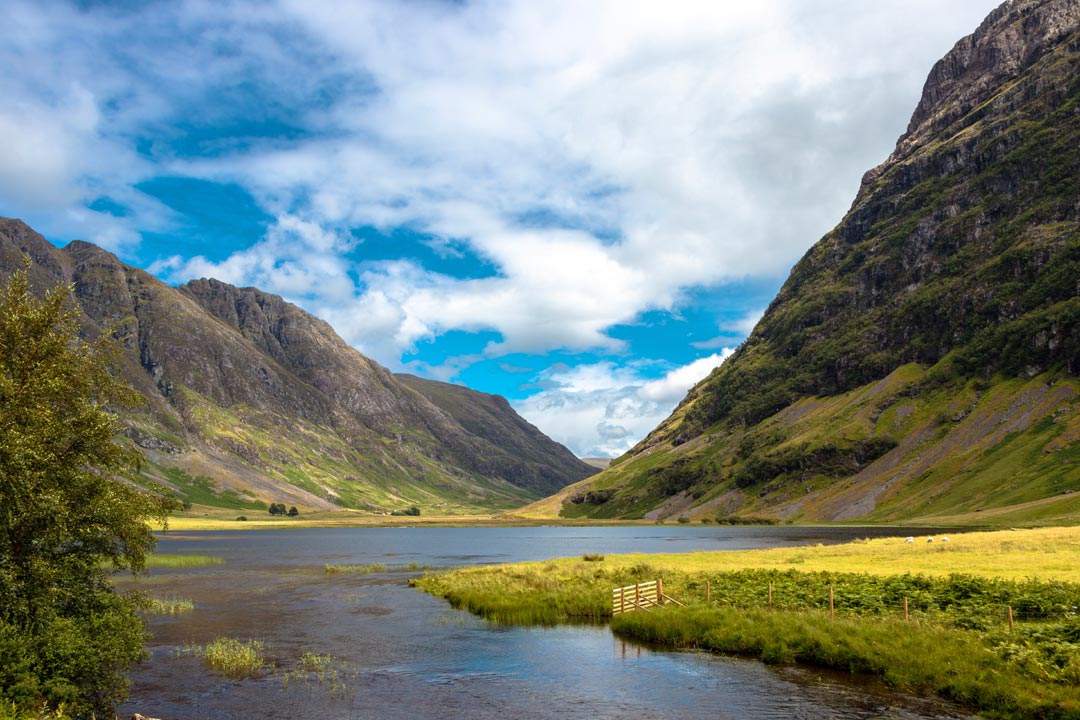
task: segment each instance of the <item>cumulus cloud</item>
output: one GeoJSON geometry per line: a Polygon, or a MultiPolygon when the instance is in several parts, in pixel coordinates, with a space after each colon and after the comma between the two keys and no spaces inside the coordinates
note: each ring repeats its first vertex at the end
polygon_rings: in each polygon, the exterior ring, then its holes
{"type": "MultiPolygon", "coordinates": [[[[137,188],[154,177],[192,178],[238,185],[273,219],[264,237],[227,254],[178,255],[172,248],[142,248],[154,271],[173,282],[206,275],[279,293],[332,323],[351,344],[397,370],[404,354],[451,331],[486,331],[498,336],[483,351],[421,368],[446,379],[479,357],[589,350],[614,357],[627,347],[610,332],[650,311],[678,311],[690,291],[753,278],[780,278],[801,253],[843,215],[863,171],[886,157],[910,114],[930,65],[997,4],[997,0],[883,2],[768,0],[750,3],[598,0],[478,0],[464,3],[368,1],[343,3],[296,0],[107,4],[10,0],[0,5],[0,22],[8,31],[0,51],[0,134],[0,211],[23,216],[51,236],[87,238],[129,252],[142,234],[183,228],[183,218],[137,188]],[[411,228],[440,253],[474,257],[492,269],[481,277],[436,270],[404,246],[396,258],[365,259],[350,231],[358,227],[411,228]]],[[[552,386],[523,406],[548,433],[571,439],[570,428],[596,440],[591,449],[610,455],[652,427],[689,376],[705,371],[706,358],[682,376],[651,380],[617,362],[550,371],[540,380],[552,386]]],[[[714,351],[735,343],[752,325],[750,318],[696,347],[714,351]]]]}
{"type": "Polygon", "coordinates": [[[669,415],[690,389],[730,356],[734,349],[726,348],[721,352],[672,369],[658,379],[647,379],[643,362],[623,367],[610,361],[572,367],[556,366],[541,373],[537,381],[544,389],[526,399],[513,403],[516,410],[556,440],[566,445],[580,457],[615,457],[625,452],[669,415]]]}

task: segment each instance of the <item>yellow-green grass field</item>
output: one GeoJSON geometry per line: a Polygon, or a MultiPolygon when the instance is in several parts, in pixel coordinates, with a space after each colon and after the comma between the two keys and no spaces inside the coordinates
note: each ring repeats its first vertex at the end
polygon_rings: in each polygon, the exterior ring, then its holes
{"type": "Polygon", "coordinates": [[[842,545],[677,554],[588,555],[576,558],[465,569],[426,575],[413,583],[459,607],[500,623],[611,622],[613,631],[630,639],[757,657],[767,662],[804,664],[872,675],[905,692],[935,693],[995,718],[1080,717],[1080,528],[1049,528],[958,534],[928,542],[928,536],[864,540],[842,545]],[[611,616],[612,588],[662,578],[666,593],[689,606],[611,616]]]}
{"type": "MultiPolygon", "coordinates": [[[[351,510],[302,510],[297,517],[273,516],[264,511],[254,510],[241,511],[196,505],[189,511],[176,513],[169,517],[166,528],[171,531],[221,530],[252,530],[269,529],[413,526],[474,527],[481,526],[531,526],[553,523],[551,519],[532,519],[503,514],[395,516],[374,514],[351,510]]],[[[561,525],[653,524],[651,521],[601,521],[587,519],[554,521],[561,525]]],[[[160,525],[153,524],[153,529],[160,530],[160,525]]]]}

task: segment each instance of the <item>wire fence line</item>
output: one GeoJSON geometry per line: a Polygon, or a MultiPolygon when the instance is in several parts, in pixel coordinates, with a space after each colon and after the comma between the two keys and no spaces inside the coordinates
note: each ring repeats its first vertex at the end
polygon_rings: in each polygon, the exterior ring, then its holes
{"type": "Polygon", "coordinates": [[[1007,580],[957,575],[942,578],[910,575],[882,576],[824,572],[816,573],[750,570],[721,573],[689,585],[687,589],[696,600],[715,605],[744,608],[771,608],[781,610],[820,610],[832,615],[887,616],[910,620],[947,620],[960,627],[987,629],[994,625],[1027,622],[1080,622],[1080,585],[1055,581],[1007,580]]]}

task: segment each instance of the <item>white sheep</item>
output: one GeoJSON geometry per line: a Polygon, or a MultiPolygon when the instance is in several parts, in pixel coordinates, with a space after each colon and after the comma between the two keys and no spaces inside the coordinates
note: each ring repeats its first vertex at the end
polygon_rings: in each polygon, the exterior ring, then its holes
{"type": "Polygon", "coordinates": [[[905,541],[907,543],[914,543],[914,537],[912,536],[908,536],[905,541]]]}
{"type": "Polygon", "coordinates": [[[934,538],[931,536],[932,537],[928,537],[927,542],[928,543],[932,543],[934,542],[934,538]]]}
{"type": "Polygon", "coordinates": [[[944,536],[941,538],[941,542],[946,542],[944,543],[950,542],[950,538],[948,536],[944,536]]]}

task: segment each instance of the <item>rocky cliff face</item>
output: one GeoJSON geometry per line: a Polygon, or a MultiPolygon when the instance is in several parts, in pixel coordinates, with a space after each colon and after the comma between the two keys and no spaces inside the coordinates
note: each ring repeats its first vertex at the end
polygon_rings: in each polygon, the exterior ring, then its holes
{"type": "Polygon", "coordinates": [[[1079,487],[1077,377],[1080,372],[1080,48],[1080,2],[1072,0],[1007,1],[934,67],[906,133],[885,163],[868,172],[846,218],[801,259],[753,333],[731,359],[690,392],[675,414],[589,487],[603,492],[570,491],[564,509],[567,514],[622,515],[731,512],[807,518],[894,517],[991,508],[1022,500],[1037,500],[1079,487]]]}
{"type": "MultiPolygon", "coordinates": [[[[238,288],[213,280],[198,280],[174,289],[89,243],[74,242],[59,251],[19,221],[0,219],[0,272],[20,267],[24,254],[33,258],[33,284],[39,288],[71,282],[86,334],[112,333],[126,349],[120,365],[125,378],[148,400],[144,407],[126,416],[126,434],[145,452],[147,478],[190,500],[244,507],[283,501],[310,507],[346,506],[388,511],[415,504],[436,513],[511,507],[590,475],[593,470],[538,432],[518,437],[508,448],[470,413],[459,419],[454,410],[475,403],[491,405],[491,397],[462,388],[440,390],[441,383],[424,383],[434,394],[451,393],[461,401],[443,408],[346,344],[329,325],[277,297],[252,288],[238,288]]],[[[504,401],[491,414],[492,426],[524,423],[504,401]]]]}

